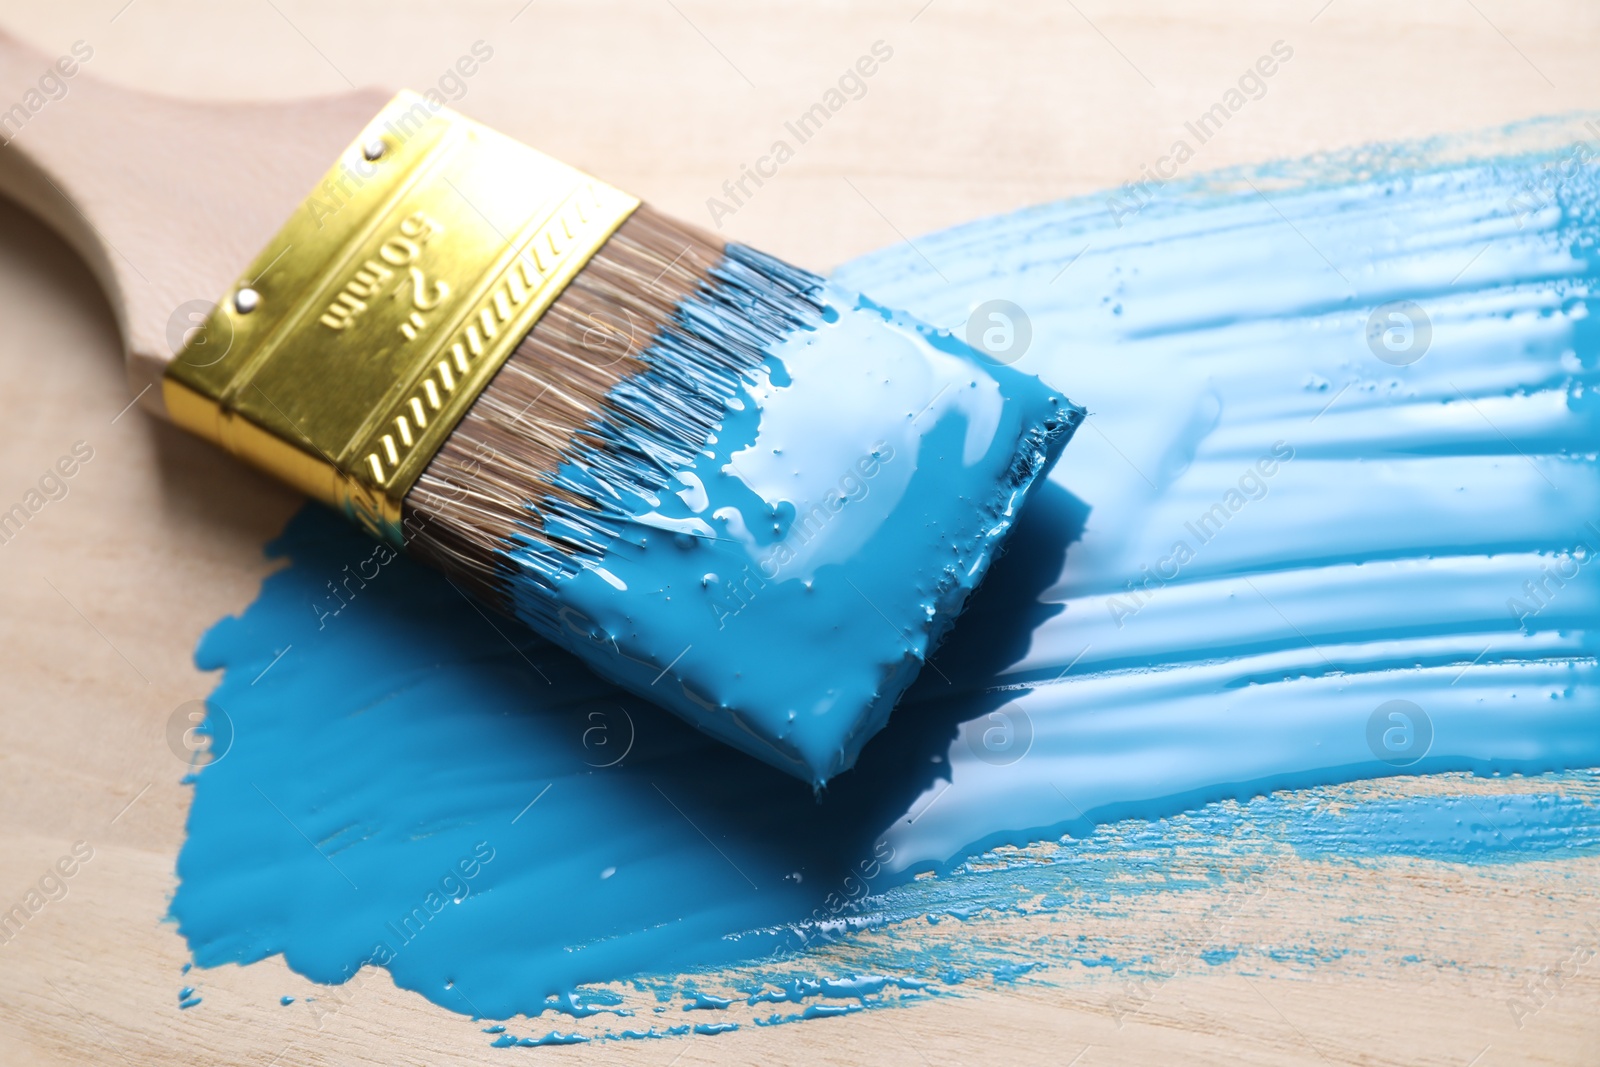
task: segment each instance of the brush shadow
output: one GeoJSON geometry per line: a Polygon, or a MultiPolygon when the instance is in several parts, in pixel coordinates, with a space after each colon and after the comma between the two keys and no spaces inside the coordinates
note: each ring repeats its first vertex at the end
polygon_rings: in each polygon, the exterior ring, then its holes
{"type": "MultiPolygon", "coordinates": [[[[618,766],[608,784],[650,802],[652,789],[670,788],[674,801],[759,884],[803,877],[788,897],[808,915],[874,852],[883,835],[938,781],[949,777],[948,752],[967,725],[1005,704],[1014,694],[989,692],[999,674],[1028,652],[1035,627],[1064,610],[1062,605],[1042,602],[1040,597],[1058,581],[1069,549],[1083,534],[1091,506],[1048,480],[1037,486],[998,558],[930,663],[880,732],[866,746],[855,768],[834,778],[819,796],[805,783],[703,735],[669,713],[606,684],[608,702],[627,709],[637,738],[631,758],[618,766]]],[[[588,674],[577,660],[547,646],[547,656],[571,660],[573,670],[588,674]]]]}
{"type": "Polygon", "coordinates": [[[730,852],[781,877],[791,870],[820,885],[817,898],[835,889],[862,861],[871,859],[883,834],[938,782],[949,778],[948,752],[968,723],[979,722],[1015,695],[990,691],[1001,672],[1028,653],[1035,628],[1065,609],[1040,599],[1059,580],[1070,546],[1082,537],[1091,506],[1057,485],[1047,482],[1037,487],[1000,555],[932,660],[883,728],[865,747],[854,769],[833,779],[818,797],[806,784],[730,748],[711,741],[666,712],[617,693],[652,739],[636,767],[646,767],[670,751],[678,766],[657,766],[652,775],[672,774],[692,805],[716,813],[706,831],[729,844],[730,852]]]}
{"type": "Polygon", "coordinates": [[[1037,485],[1006,543],[1005,548],[928,665],[897,708],[886,727],[867,744],[855,768],[829,783],[823,805],[843,836],[870,852],[873,842],[938,781],[949,779],[948,753],[967,723],[978,722],[1013,698],[1014,694],[989,691],[1001,673],[1028,653],[1035,628],[1064,610],[1064,605],[1043,602],[1040,596],[1059,581],[1070,546],[1082,538],[1091,506],[1053,482],[1037,485]]]}

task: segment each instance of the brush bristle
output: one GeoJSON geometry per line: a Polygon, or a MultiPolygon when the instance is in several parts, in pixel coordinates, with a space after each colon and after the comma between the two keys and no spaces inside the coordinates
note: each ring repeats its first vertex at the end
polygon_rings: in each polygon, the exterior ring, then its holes
{"type": "Polygon", "coordinates": [[[552,305],[481,394],[405,499],[408,551],[502,611],[513,613],[512,579],[543,583],[601,553],[613,532],[606,517],[623,498],[651,494],[699,451],[722,418],[741,373],[759,363],[767,345],[818,315],[813,296],[822,279],[670,219],[645,205],[631,215],[552,305]],[[527,574],[529,558],[549,573],[527,574]],[[513,568],[509,555],[516,550],[524,563],[513,568]]]}

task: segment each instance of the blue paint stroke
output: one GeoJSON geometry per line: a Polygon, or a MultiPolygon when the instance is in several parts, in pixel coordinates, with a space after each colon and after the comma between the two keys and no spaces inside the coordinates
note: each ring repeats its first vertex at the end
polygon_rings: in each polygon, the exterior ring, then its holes
{"type": "MultiPolygon", "coordinates": [[[[583,986],[637,976],[637,993],[675,1001],[683,972],[740,964],[752,1005],[796,981],[838,981],[811,946],[849,946],[860,975],[908,975],[930,996],[1027,966],[1160,969],[1083,939],[1034,957],[983,937],[984,917],[1059,911],[1134,891],[1187,892],[1269,868],[1275,854],[1507,863],[1600,851],[1600,743],[1596,618],[1597,340],[1592,312],[1600,177],[1561,166],[1567,149],[1452,160],[1426,146],[1250,172],[1253,189],[1225,176],[1172,188],[1118,230],[1099,197],[1038,208],[918,240],[949,283],[908,250],[889,251],[844,268],[842,280],[953,328],[982,300],[1010,298],[1031,316],[1034,342],[1020,364],[1094,413],[1018,522],[1008,551],[886,729],[822,795],[595,678],[569,656],[530,635],[496,633],[446,582],[398,559],[320,629],[314,604],[371,547],[320,510],[302,512],[270,551],[289,560],[246,611],[207,634],[196,659],[226,673],[210,701],[235,730],[228,754],[198,773],[172,913],[202,966],[274,956],[316,982],[341,982],[370,962],[436,1003],[477,1018],[634,1011],[583,986]],[[1226,874],[1163,863],[1197,841],[1265,841],[1226,874]],[[1365,797],[1346,783],[1399,774],[1440,775],[1438,797],[1365,797]],[[1407,363],[1422,320],[1373,312],[1407,300],[1427,318],[1427,349],[1407,363]],[[926,945],[916,931],[940,915],[963,936],[926,945]],[[1490,796],[1460,776],[1506,777],[1490,796]]],[[[1308,961],[1338,955],[1338,946],[1298,947],[1308,961]]],[[[894,987],[848,1003],[898,1003],[894,987]]]]}

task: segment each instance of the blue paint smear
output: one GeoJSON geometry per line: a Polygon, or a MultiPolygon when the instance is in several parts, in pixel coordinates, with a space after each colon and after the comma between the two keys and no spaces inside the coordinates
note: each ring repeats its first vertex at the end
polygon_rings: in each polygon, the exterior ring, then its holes
{"type": "Polygon", "coordinates": [[[1288,826],[1285,837],[1301,855],[1312,857],[1392,854],[1460,861],[1494,862],[1600,854],[1600,808],[1592,797],[1541,793],[1505,795],[1487,800],[1472,796],[1408,797],[1367,803],[1349,813],[1322,808],[1288,826]]]}
{"type": "Polygon", "coordinates": [[[709,994],[698,993],[692,1001],[683,1005],[683,1011],[700,1010],[722,1010],[728,1008],[732,1002],[731,998],[717,997],[709,994]]]}
{"type": "MultiPolygon", "coordinates": [[[[1268,846],[1231,873],[1181,874],[1165,859],[1198,841],[1260,841],[1327,862],[1397,857],[1495,864],[1600,852],[1600,775],[1600,731],[1595,668],[1597,448],[1593,395],[1600,351],[1591,314],[1600,177],[1562,166],[1566,148],[1464,161],[1430,145],[1280,166],[1182,188],[1173,186],[1117,229],[1099,197],[1038,208],[917,240],[948,285],[909,249],[892,250],[845,267],[841,280],[953,328],[982,300],[1013,299],[1031,317],[1034,341],[1020,364],[1094,413],[1016,524],[1010,546],[888,726],[824,792],[736,752],[593,676],[572,657],[529,635],[497,632],[443,580],[399,559],[320,629],[316,609],[328,580],[371,547],[320,509],[302,512],[270,551],[289,560],[242,616],[218,623],[196,653],[201,667],[226,670],[210,708],[232,725],[232,747],[198,773],[172,913],[201,966],[282,956],[299,975],[338,983],[369,962],[436,1003],[477,1018],[629,1012],[579,987],[638,976],[637,991],[674,1001],[682,972],[742,963],[752,1004],[821,997],[830,943],[939,992],[1039,958],[983,939],[983,918],[1067,909],[1134,891],[1204,889],[1274,862],[1268,846]],[[1398,774],[1441,774],[1438,796],[1366,798],[1339,784],[1398,774]],[[1377,307],[1409,299],[1428,317],[1428,347],[1417,361],[1397,364],[1409,336],[1377,307]],[[922,944],[917,925],[941,914],[965,919],[958,943],[922,944]],[[1460,775],[1508,778],[1488,794],[1460,775]]],[[[1051,966],[1160,969],[1069,939],[1051,966]]],[[[1340,948],[1273,948],[1310,964],[1340,948]]],[[[1553,141],[1554,127],[1509,131],[1507,139],[1553,141]]],[[[848,1003],[898,1003],[887,989],[848,1003]]]]}
{"type": "Polygon", "coordinates": [[[535,1037],[519,1038],[509,1034],[502,1034],[489,1044],[496,1048],[519,1047],[540,1047],[584,1044],[590,1042],[591,1038],[580,1034],[551,1031],[541,1036],[535,1037]]]}
{"type": "Polygon", "coordinates": [[[693,1033],[703,1035],[715,1035],[739,1030],[739,1025],[735,1023],[706,1023],[693,1026],[693,1033]]]}

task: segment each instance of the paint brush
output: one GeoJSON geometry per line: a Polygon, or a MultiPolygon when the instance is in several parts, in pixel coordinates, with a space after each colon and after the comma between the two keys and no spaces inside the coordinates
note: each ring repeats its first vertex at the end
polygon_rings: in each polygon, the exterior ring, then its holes
{"type": "MultiPolygon", "coordinates": [[[[143,406],[340,511],[375,537],[438,568],[458,589],[574,653],[600,675],[816,786],[852,765],[980,581],[1024,501],[1082,416],[1049,387],[951,336],[754,249],[724,242],[448,109],[439,90],[260,105],[195,105],[110,88],[83,75],[87,44],[53,60],[0,37],[0,135],[0,188],[61,230],[102,278],[123,328],[134,395],[143,406]]],[[[480,42],[460,73],[493,53],[480,42]]]]}

